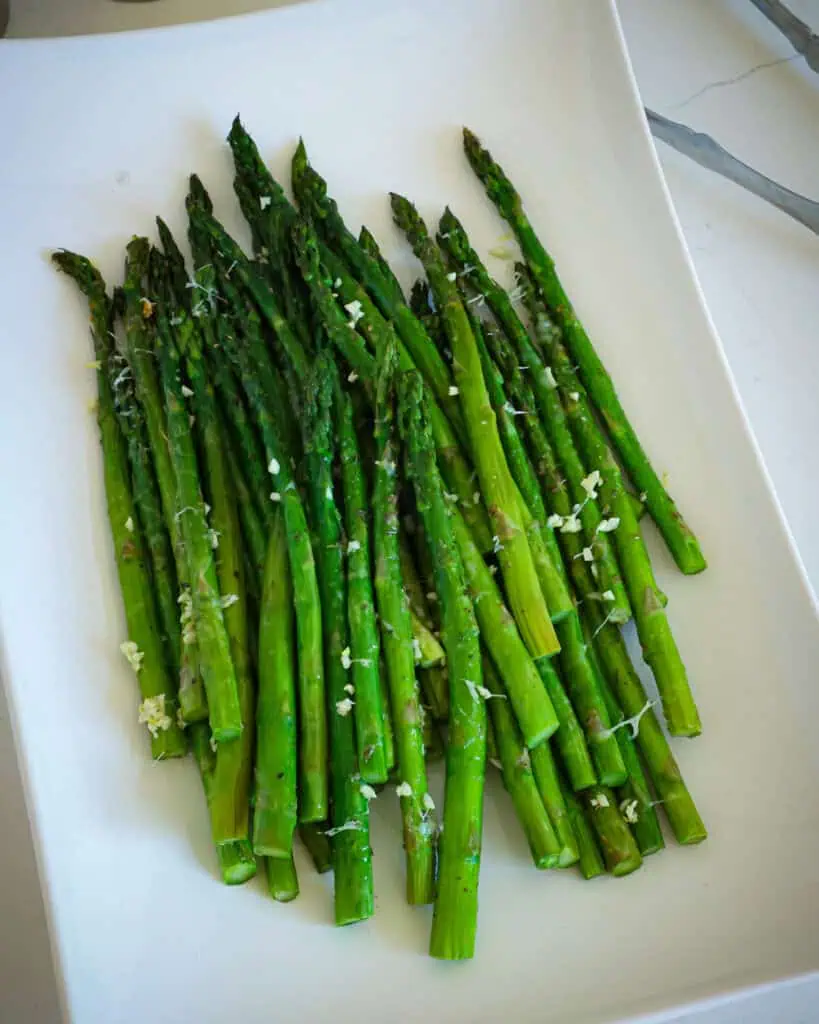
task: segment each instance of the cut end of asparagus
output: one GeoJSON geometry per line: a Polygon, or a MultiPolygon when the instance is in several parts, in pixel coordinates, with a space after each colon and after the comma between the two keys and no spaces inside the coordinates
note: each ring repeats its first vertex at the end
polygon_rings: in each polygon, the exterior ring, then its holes
{"type": "Polygon", "coordinates": [[[434,920],[429,950],[430,956],[437,959],[448,961],[470,960],[474,957],[476,940],[474,921],[468,918],[464,919],[461,915],[454,915],[452,919],[444,923],[437,916],[434,920]]]}
{"type": "Polygon", "coordinates": [[[217,846],[217,853],[222,881],[228,885],[240,885],[254,877],[257,871],[257,865],[248,841],[243,840],[233,840],[217,846]]]}
{"type": "Polygon", "coordinates": [[[281,903],[291,902],[298,897],[300,890],[296,868],[292,856],[284,858],[265,858],[264,863],[267,875],[269,893],[273,899],[281,903]]]}
{"type": "Polygon", "coordinates": [[[187,754],[188,750],[187,740],[183,731],[174,724],[168,730],[160,731],[156,737],[151,737],[151,749],[152,759],[157,761],[183,757],[187,754]]]}

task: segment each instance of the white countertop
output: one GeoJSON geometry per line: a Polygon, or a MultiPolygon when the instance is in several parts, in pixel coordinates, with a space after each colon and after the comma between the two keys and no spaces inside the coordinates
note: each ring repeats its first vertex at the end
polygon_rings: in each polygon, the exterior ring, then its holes
{"type": "MultiPolygon", "coordinates": [[[[818,495],[816,445],[819,440],[819,331],[819,239],[781,213],[660,144],[657,150],[705,295],[766,464],[815,592],[819,592],[819,532],[814,527],[818,495]]],[[[819,200],[819,78],[793,57],[788,44],[746,0],[618,0],[637,78],[646,106],[711,135],[737,156],[790,188],[819,200]]],[[[4,700],[0,690],[0,930],[0,1020],[12,1022],[58,1020],[44,918],[4,700]]],[[[289,0],[170,0],[154,4],[116,3],[104,0],[11,0],[10,35],[48,35],[104,31],[214,17],[227,7],[236,13],[281,5],[289,0]]],[[[713,1024],[778,1022],[789,1024],[819,1020],[819,980],[809,980],[681,1016],[713,1024]]],[[[819,32],[819,0],[789,0],[790,8],[819,32]]]]}

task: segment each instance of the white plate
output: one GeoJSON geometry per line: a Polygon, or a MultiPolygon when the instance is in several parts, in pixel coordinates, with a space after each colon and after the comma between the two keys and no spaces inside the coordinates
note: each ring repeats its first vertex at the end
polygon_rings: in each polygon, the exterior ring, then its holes
{"type": "Polygon", "coordinates": [[[648,140],[613,8],[597,0],[449,0],[349,0],[314,4],[218,23],[123,36],[3,45],[0,92],[6,99],[0,174],[1,278],[4,288],[0,374],[0,614],[4,661],[67,1008],[76,1022],[476,1020],[595,1021],[656,1009],[819,967],[819,802],[815,799],[819,640],[816,615],[692,274],[648,140]],[[375,831],[377,912],[373,922],[340,932],[331,927],[328,885],[302,866],[303,898],[286,908],[270,902],[259,884],[229,891],[216,881],[198,779],[191,764],[152,765],[136,717],[135,687],[117,650],[125,632],[106,527],[95,422],[85,407],[94,390],[82,303],[46,262],[48,249],[61,245],[87,252],[115,281],[128,235],[151,231],[155,212],[181,231],[187,172],[200,171],[230,227],[240,229],[224,136],[237,109],[282,177],[299,132],[353,226],[365,219],[409,274],[412,264],[389,222],[386,189],[405,191],[432,217],[449,201],[485,252],[505,233],[461,155],[458,126],[466,122],[484,138],[515,179],[659,467],[671,470],[671,485],[711,557],[707,575],[683,579],[655,543],[660,579],[701,706],[706,733],[674,747],[712,835],[699,849],[669,849],[630,878],[584,884],[572,874],[535,872],[499,787],[488,796],[478,956],[470,965],[444,966],[425,957],[430,913],[404,907],[398,815],[382,797],[375,831]]]}

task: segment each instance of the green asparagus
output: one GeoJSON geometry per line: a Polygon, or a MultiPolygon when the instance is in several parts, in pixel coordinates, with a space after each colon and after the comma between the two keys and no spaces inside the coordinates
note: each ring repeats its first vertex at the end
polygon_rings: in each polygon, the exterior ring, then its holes
{"type": "Polygon", "coordinates": [[[473,609],[464,582],[464,575],[437,466],[420,374],[414,373],[401,376],[399,389],[401,434],[407,448],[407,466],[424,528],[431,541],[437,590],[441,605],[443,636],[449,668],[450,688],[449,740],[446,753],[446,785],[437,894],[430,943],[431,956],[444,959],[470,959],[474,954],[476,932],[486,756],[486,713],[478,629],[473,609]]]}
{"type": "Polygon", "coordinates": [[[646,495],[646,504],[680,569],[687,574],[695,574],[706,569],[706,562],[696,539],[651,464],[621,404],[613,383],[566,295],[551,258],[542,245],[524,211],[520,197],[503,171],[472,132],[464,128],[464,147],[468,160],[499,212],[513,229],[538,287],[560,323],[573,360],[578,366],[580,375],[605,423],[619,454],[638,490],[646,495]]]}

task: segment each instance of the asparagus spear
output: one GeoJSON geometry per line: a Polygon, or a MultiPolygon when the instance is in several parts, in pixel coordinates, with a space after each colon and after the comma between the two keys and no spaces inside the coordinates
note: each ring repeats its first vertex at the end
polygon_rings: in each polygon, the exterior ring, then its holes
{"type": "Polygon", "coordinates": [[[299,837],[310,855],[317,873],[324,874],[332,870],[332,858],[330,841],[326,834],[326,826],[314,823],[299,826],[299,837]]]}
{"type": "Polygon", "coordinates": [[[478,475],[493,526],[496,547],[512,611],[529,650],[535,658],[552,656],[560,649],[540,586],[526,537],[521,527],[521,503],[505,459],[483,377],[478,350],[456,287],[449,278],[439,250],[412,204],[396,194],[391,195],[393,215],[397,225],[405,231],[416,255],[423,263],[444,319],[444,323],[453,353],[456,380],[478,475]]]}
{"type": "Polygon", "coordinates": [[[228,432],[224,419],[220,415],[219,420],[221,434],[225,441],[225,453],[235,494],[243,541],[249,569],[246,575],[248,590],[258,604],[261,598],[262,585],[267,544],[267,532],[266,525],[257,512],[257,505],[252,496],[244,474],[244,467],[234,439],[228,432]]]}
{"type": "MultiPolygon", "coordinates": [[[[423,584],[420,578],[411,547],[403,529],[399,534],[399,554],[401,573],[411,612],[415,619],[431,633],[437,644],[436,630],[439,622],[432,614],[423,584]]],[[[441,665],[431,665],[426,668],[422,667],[418,670],[419,681],[426,701],[436,720],[445,720],[447,716],[449,696],[445,667],[441,665]]]]}
{"type": "MultiPolygon", "coordinates": [[[[481,556],[462,517],[457,509],[452,509],[450,515],[452,530],[484,643],[499,671],[526,744],[530,749],[538,746],[557,730],[560,720],[549,694],[545,690],[537,666],[528,652],[513,618],[504,603],[499,589],[481,556]]],[[[579,742],[586,748],[578,726],[579,742]]],[[[539,659],[548,664],[550,659],[539,659]]]]}
{"type": "MultiPolygon", "coordinates": [[[[536,344],[536,351],[539,358],[543,358],[543,353],[549,349],[552,337],[561,331],[552,320],[544,303],[537,291],[536,285],[525,263],[515,262],[515,278],[518,289],[525,304],[534,329],[536,344]]],[[[638,496],[629,491],[630,500],[636,517],[640,521],[645,514],[645,506],[638,496]]],[[[600,438],[602,443],[608,443],[600,427],[600,438]]]]}
{"type": "Polygon", "coordinates": [[[397,455],[393,424],[393,400],[391,389],[393,350],[387,349],[380,355],[381,367],[377,381],[375,434],[376,454],[373,494],[373,533],[375,564],[375,590],[381,627],[390,702],[394,711],[393,720],[406,860],[407,900],[410,904],[430,903],[434,895],[435,869],[435,823],[430,817],[430,801],[424,756],[423,715],[416,679],[409,607],[402,577],[398,534],[397,455]]]}
{"type": "MultiPolygon", "coordinates": [[[[165,413],[168,431],[168,446],[177,482],[180,524],[188,565],[189,578],[193,583],[191,597],[201,671],[207,695],[209,720],[215,741],[221,743],[238,737],[242,730],[242,717],[238,686],[222,609],[214,555],[215,534],[209,526],[200,481],[200,474],[181,375],[181,358],[174,344],[166,309],[161,301],[154,308],[156,327],[154,346],[165,396],[165,413]]],[[[152,250],[149,271],[149,286],[154,295],[160,296],[163,287],[164,257],[156,250],[152,250]]]]}
{"type": "MultiPolygon", "coordinates": [[[[616,791],[618,806],[624,818],[630,826],[641,854],[647,856],[664,848],[665,844],[648,781],[639,754],[622,710],[619,706],[604,676],[600,673],[601,689],[616,736],[627,771],[627,779],[616,791]]],[[[594,652],[593,644],[589,641],[589,649],[594,652]]]]}
{"type": "MultiPolygon", "coordinates": [[[[629,593],[644,657],[654,673],[670,732],[674,735],[695,736],[701,732],[701,723],[695,701],[690,689],[685,668],[667,619],[647,550],[617,463],[611,451],[602,443],[583,389],[564,392],[563,398],[567,414],[576,436],[590,463],[600,466],[600,495],[611,516],[609,522],[629,593]]],[[[564,390],[571,364],[569,354],[558,339],[554,339],[551,354],[554,374],[560,388],[564,390]]]]}
{"type": "Polygon", "coordinates": [[[277,513],[268,542],[259,633],[259,683],[256,716],[256,742],[253,845],[255,853],[270,857],[287,858],[292,855],[293,833],[298,820],[296,706],[293,598],[284,517],[277,513]]]}
{"type": "Polygon", "coordinates": [[[386,782],[388,775],[384,737],[383,711],[379,676],[380,664],[380,649],[370,568],[371,562],[370,526],[367,496],[350,396],[342,390],[334,371],[336,382],[336,408],[347,546],[348,623],[352,661],[352,682],[355,693],[355,721],[361,779],[366,783],[376,784],[386,782]]]}
{"type": "MultiPolygon", "coordinates": [[[[607,735],[611,723],[599,689],[598,673],[589,660],[574,606],[570,604],[568,613],[555,624],[561,645],[560,662],[575,709],[583,722],[589,738],[590,748],[600,780],[612,786],[624,781],[626,770],[613,736],[607,735]]],[[[492,403],[495,409],[511,468],[521,485],[522,495],[541,522],[545,522],[547,517],[533,467],[509,411],[503,388],[503,379],[486,346],[482,328],[476,322],[473,326],[492,403]]],[[[595,780],[583,774],[584,762],[578,762],[574,745],[568,744],[569,733],[564,730],[563,739],[573,781],[581,788],[595,780]]],[[[543,539],[549,538],[555,549],[554,554],[550,545],[547,556],[563,568],[560,552],[551,530],[545,528],[543,539]]],[[[550,693],[555,689],[554,679],[549,675],[550,693]]],[[[542,587],[544,577],[539,573],[542,587]]]]}
{"type": "Polygon", "coordinates": [[[136,394],[143,412],[165,520],[174,555],[182,609],[182,639],[179,701],[184,721],[189,722],[205,720],[208,712],[193,623],[186,621],[188,600],[191,591],[188,556],[184,545],[179,516],[180,509],[175,472],[168,446],[168,434],[163,400],[151,347],[150,328],[146,312],[150,315],[150,308],[144,302],[149,250],[147,239],[133,239],[126,250],[125,280],[123,287],[127,358],[133,374],[136,394]]]}
{"type": "Polygon", "coordinates": [[[292,254],[289,235],[290,226],[298,214],[263,161],[253,140],[236,116],[228,137],[237,170],[234,187],[243,212],[251,228],[257,261],[266,267],[271,285],[275,291],[290,325],[305,350],[311,349],[310,322],[307,310],[307,300],[292,254]]]}
{"type": "MultiPolygon", "coordinates": [[[[233,325],[218,317],[219,341],[236,362],[238,373],[261,434],[274,487],[270,499],[276,503],[281,502],[284,514],[295,610],[298,652],[299,761],[299,820],[303,823],[325,821],[328,814],[327,754],[327,712],[325,698],[321,605],[315,566],[304,507],[292,473],[290,448],[284,444],[280,420],[283,411],[279,403],[277,419],[271,414],[270,397],[278,395],[280,388],[270,364],[253,359],[246,343],[248,336],[255,337],[255,326],[249,321],[243,321],[237,311],[238,327],[244,326],[243,343],[237,339],[233,325]]],[[[190,226],[190,239],[196,267],[201,270],[212,265],[209,238],[193,216],[190,226]]],[[[193,191],[187,204],[192,213],[203,202],[195,197],[200,189],[192,178],[193,191]]]]}
{"type": "Polygon", "coordinates": [[[269,892],[273,899],[282,903],[290,902],[299,896],[299,884],[295,865],[292,854],[285,858],[278,858],[270,857],[264,858],[269,892]]]}
{"type": "Polygon", "coordinates": [[[490,660],[485,656],[483,660],[483,680],[493,699],[489,701],[489,710],[503,774],[504,783],[511,797],[528,842],[536,868],[549,868],[558,866],[561,846],[541,797],[534,778],[529,752],[523,743],[520,733],[495,670],[490,660]]]}
{"type": "MultiPolygon", "coordinates": [[[[373,351],[379,351],[395,343],[395,332],[391,324],[381,316],[363,288],[350,276],[341,260],[322,246],[320,262],[318,241],[306,224],[296,225],[293,234],[296,259],[316,305],[320,312],[332,340],[357,375],[366,381],[372,380],[375,369],[374,359],[363,344],[358,333],[348,330],[352,322],[369,342],[373,351]],[[341,316],[334,299],[334,290],[350,313],[350,319],[341,316]],[[330,276],[323,274],[321,262],[325,263],[330,276]]],[[[458,440],[447,417],[435,401],[431,405],[433,431],[448,488],[458,495],[463,510],[483,551],[492,548],[491,534],[483,507],[473,502],[473,474],[460,449],[458,440]]],[[[398,339],[399,369],[406,370],[416,368],[409,352],[398,339]]]]}
{"type": "Polygon", "coordinates": [[[591,827],[580,800],[565,779],[561,776],[561,787],[569,818],[576,842],[579,857],[578,866],[586,881],[606,873],[606,868],[601,855],[594,832],[591,827]]]}
{"type": "Polygon", "coordinates": [[[160,219],[160,232],[166,252],[164,286],[160,280],[160,298],[167,308],[159,307],[158,318],[164,312],[174,324],[174,335],[191,387],[190,397],[202,461],[205,489],[210,506],[211,543],[215,551],[216,573],[237,688],[243,726],[241,736],[232,742],[220,744],[217,753],[213,779],[214,794],[224,794],[224,799],[214,798],[212,820],[217,841],[247,839],[249,835],[249,807],[253,754],[253,731],[250,726],[255,702],[255,690],[251,663],[248,600],[245,569],[245,556],[240,529],[236,494],[213,388],[206,372],[199,324],[204,318],[190,316],[186,309],[187,277],[182,258],[170,232],[160,219]]]}
{"type": "Polygon", "coordinates": [[[177,598],[178,594],[173,556],[162,512],[161,502],[151,458],[142,410],[136,398],[133,383],[133,376],[125,358],[113,346],[106,363],[116,414],[128,451],[134,500],[149,556],[160,627],[166,662],[177,680],[181,666],[181,636],[177,598]]]}
{"type": "Polygon", "coordinates": [[[625,413],[611,379],[580,322],[560,282],[553,260],[543,247],[523,209],[520,197],[502,170],[472,132],[465,128],[463,134],[467,158],[500,213],[513,229],[535,280],[548,305],[557,317],[573,360],[578,366],[580,375],[604,421],[619,454],[638,490],[646,494],[646,504],[680,569],[687,574],[698,573],[706,568],[706,562],[696,538],[662,484],[625,413]]]}
{"type": "Polygon", "coordinates": [[[389,772],[392,776],[397,763],[395,732],[393,725],[393,715],[387,678],[387,667],[382,653],[382,661],[379,673],[379,680],[383,713],[385,754],[389,772]]]}
{"type": "Polygon", "coordinates": [[[441,219],[439,237],[464,279],[468,279],[479,295],[483,295],[502,327],[502,332],[487,331],[486,340],[505,377],[511,380],[515,389],[520,390],[519,376],[524,371],[531,386],[543,424],[564,471],[574,502],[570,516],[559,528],[568,531],[583,528],[588,544],[593,549],[600,573],[600,590],[613,596],[610,609],[614,621],[626,621],[630,616],[628,598],[613,551],[605,533],[598,530],[603,519],[595,498],[594,477],[588,475],[577,451],[556,390],[506,292],[490,275],[469,242],[467,233],[448,207],[441,219]]]}
{"type": "Polygon", "coordinates": [[[596,786],[584,791],[580,798],[586,810],[591,825],[596,834],[607,870],[616,877],[627,875],[638,869],[642,863],[642,858],[631,831],[619,811],[615,796],[608,787],[596,786]]]}
{"type": "Polygon", "coordinates": [[[334,200],[328,196],[326,183],[309,163],[303,141],[300,141],[292,160],[292,185],[298,203],[303,213],[311,219],[327,243],[347,263],[386,319],[393,322],[398,335],[452,423],[459,436],[463,437],[461,417],[457,402],[453,402],[450,393],[451,377],[433,342],[405,303],[395,301],[394,285],[389,276],[384,274],[377,260],[368,255],[345,225],[334,200]]]}
{"type": "Polygon", "coordinates": [[[579,855],[578,841],[573,830],[567,802],[561,784],[558,768],[549,743],[545,743],[529,751],[532,770],[540,796],[548,813],[560,845],[558,867],[569,867],[578,861],[579,855]]]}
{"type": "Polygon", "coordinates": [[[350,696],[346,585],[341,544],[341,520],[336,503],[333,476],[334,449],[332,415],[333,386],[331,361],[326,354],[320,354],[310,378],[306,398],[305,450],[309,461],[309,493],[316,536],[317,561],[325,645],[325,668],[329,721],[330,779],[331,784],[335,911],[336,924],[343,925],[366,919],[373,914],[373,891],[368,802],[360,778],[352,711],[354,696],[350,696]]]}
{"type": "Polygon", "coordinates": [[[190,216],[197,229],[207,234],[225,266],[231,269],[231,273],[254,300],[263,318],[275,335],[297,380],[304,380],[308,369],[308,360],[301,343],[280,308],[272,291],[255,266],[215,217],[200,204],[194,203],[189,208],[190,216]]]}
{"type": "MultiPolygon", "coordinates": [[[[248,840],[235,840],[216,845],[217,857],[223,882],[228,885],[242,884],[255,876],[258,867],[248,840]]],[[[192,753],[199,769],[208,806],[212,815],[213,777],[216,755],[211,746],[210,730],[206,722],[200,722],[190,725],[189,730],[192,753]]]]}
{"type": "Polygon", "coordinates": [[[547,522],[547,518],[535,475],[514,421],[515,413],[503,395],[503,379],[491,359],[486,343],[482,326],[464,304],[477,347],[488,396],[496,417],[498,431],[511,474],[519,492],[526,537],[544,597],[554,624],[574,613],[574,605],[568,587],[559,547],[547,522]]]}
{"type": "MultiPolygon", "coordinates": [[[[226,356],[217,339],[215,301],[217,282],[215,270],[212,266],[202,267],[189,279],[182,254],[165,222],[158,216],[156,220],[166,258],[168,275],[176,305],[181,306],[195,328],[198,352],[208,360],[207,372],[213,390],[218,393],[220,409],[211,411],[220,421],[218,425],[235,482],[243,529],[248,524],[252,549],[249,553],[255,563],[254,575],[262,580],[266,542],[259,543],[260,518],[269,523],[268,517],[272,510],[268,499],[263,447],[250,419],[239,388],[226,356]],[[256,507],[252,528],[239,499],[240,491],[247,494],[248,479],[252,485],[256,507]],[[193,302],[194,295],[204,297],[193,302]]],[[[174,317],[183,332],[190,333],[191,329],[181,312],[174,317]]],[[[201,374],[207,370],[202,365],[201,374]]]]}
{"type": "Polygon", "coordinates": [[[98,270],[84,257],[65,251],[52,254],[52,260],[59,269],[73,278],[88,300],[91,313],[91,330],[97,364],[97,415],[103,458],[106,499],[118,574],[125,612],[129,639],[121,647],[134,669],[142,698],[140,717],[150,731],[152,756],[156,760],[184,755],[187,743],[175,719],[174,689],[160,635],[155,599],[131,487],[125,441],[116,416],[108,364],[114,350],[110,335],[110,306],[104,282],[98,270]]]}
{"type": "Polygon", "coordinates": [[[605,676],[626,716],[635,723],[636,743],[646,763],[653,784],[677,841],[682,844],[694,844],[703,841],[707,835],[706,829],[682,776],[667,739],[646,695],[645,690],[629,656],[619,629],[606,621],[602,611],[596,606],[589,604],[584,607],[598,656],[603,667],[605,676]]]}
{"type": "Polygon", "coordinates": [[[268,531],[271,525],[273,512],[270,501],[264,447],[246,404],[241,386],[225,352],[219,342],[218,329],[215,328],[206,345],[205,352],[209,375],[213,381],[219,406],[229,433],[234,440],[237,454],[258,512],[268,531]]]}
{"type": "Polygon", "coordinates": [[[367,255],[377,263],[386,283],[390,286],[390,298],[395,303],[407,304],[401,285],[389,264],[382,254],[379,246],[375,238],[365,225],[360,228],[358,241],[361,248],[367,255]]]}
{"type": "Polygon", "coordinates": [[[423,278],[418,278],[412,286],[410,297],[410,307],[418,320],[422,323],[429,336],[438,348],[447,365],[451,366],[452,353],[448,346],[440,315],[433,307],[430,300],[430,291],[428,282],[423,278]]]}
{"type": "Polygon", "coordinates": [[[407,449],[408,471],[434,560],[437,592],[440,598],[444,641],[450,673],[450,722],[446,761],[445,799],[438,882],[430,945],[430,955],[443,959],[469,959],[474,955],[476,933],[486,751],[486,710],[482,692],[482,674],[478,627],[464,581],[464,575],[436,462],[420,374],[402,375],[399,391],[401,433],[407,449]]]}

